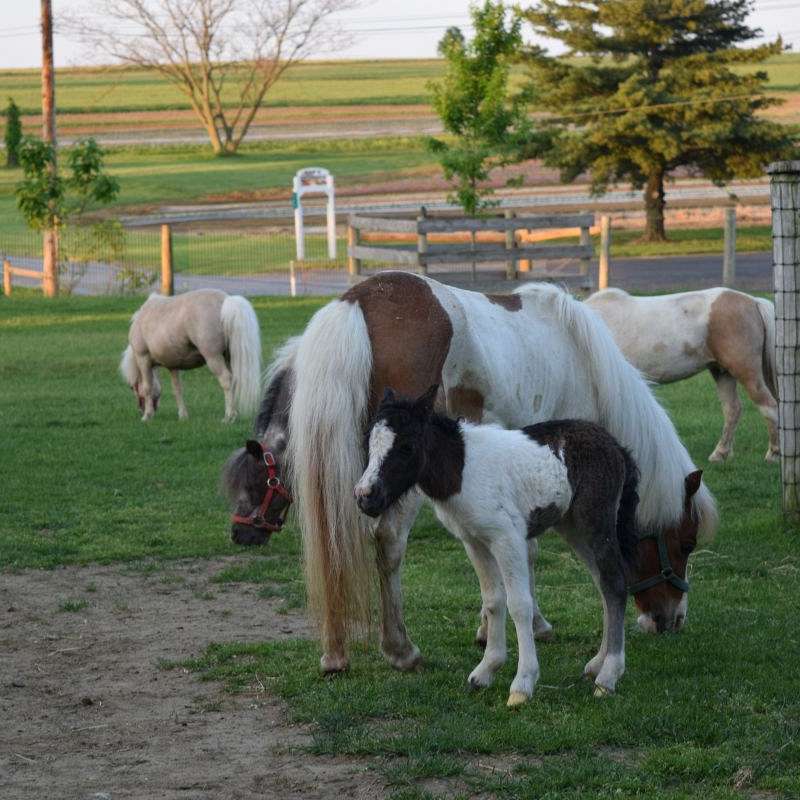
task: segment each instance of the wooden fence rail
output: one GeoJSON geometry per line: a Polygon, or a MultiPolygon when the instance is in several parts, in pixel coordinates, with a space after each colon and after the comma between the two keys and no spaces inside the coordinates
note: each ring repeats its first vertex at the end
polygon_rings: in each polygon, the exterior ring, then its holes
{"type": "Polygon", "coordinates": [[[8,259],[4,259],[3,264],[3,288],[5,296],[9,296],[12,291],[12,277],[14,276],[31,278],[39,281],[44,285],[44,272],[40,270],[36,270],[13,266],[8,259]]]}
{"type": "Polygon", "coordinates": [[[505,263],[505,279],[516,280],[528,278],[560,280],[570,276],[566,273],[530,272],[532,262],[550,259],[577,259],[580,263],[578,274],[589,287],[589,264],[594,253],[589,232],[595,221],[594,214],[533,215],[519,216],[507,210],[502,217],[465,218],[461,217],[431,217],[423,208],[417,219],[409,219],[360,214],[350,216],[348,228],[348,269],[351,281],[359,281],[364,260],[395,265],[427,275],[429,265],[458,264],[471,264],[474,278],[476,264],[505,263]],[[580,244],[544,244],[519,242],[519,234],[525,232],[572,228],[580,230],[580,244]],[[381,244],[362,242],[362,232],[375,233],[416,235],[416,243],[381,244]],[[430,241],[429,234],[469,234],[468,241],[443,243],[430,241]],[[497,241],[486,242],[475,240],[479,233],[498,233],[497,241]]]}

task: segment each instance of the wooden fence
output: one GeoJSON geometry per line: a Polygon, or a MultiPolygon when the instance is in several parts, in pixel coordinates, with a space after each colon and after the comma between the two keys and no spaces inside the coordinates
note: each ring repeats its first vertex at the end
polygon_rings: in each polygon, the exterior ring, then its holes
{"type": "Polygon", "coordinates": [[[505,264],[504,277],[509,280],[542,279],[564,279],[571,276],[566,272],[550,273],[545,270],[532,271],[532,263],[554,259],[575,259],[579,262],[578,271],[572,274],[590,284],[589,267],[593,252],[589,230],[594,224],[594,214],[517,216],[510,210],[501,217],[431,217],[424,210],[416,219],[361,214],[350,216],[348,228],[348,271],[352,281],[359,281],[365,261],[394,265],[426,275],[432,265],[471,264],[474,277],[476,264],[505,264]],[[580,244],[552,244],[528,243],[523,240],[524,232],[573,228],[580,231],[580,244]],[[363,240],[363,233],[402,235],[413,241],[393,244],[374,244],[363,240]],[[433,242],[430,237],[437,234],[469,234],[469,241],[433,242]],[[491,241],[478,241],[478,234],[497,234],[491,241]]]}

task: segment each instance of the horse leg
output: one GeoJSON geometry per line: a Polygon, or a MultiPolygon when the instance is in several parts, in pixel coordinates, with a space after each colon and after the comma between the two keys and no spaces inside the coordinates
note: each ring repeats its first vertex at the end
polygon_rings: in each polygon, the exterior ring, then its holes
{"type": "Polygon", "coordinates": [[[769,462],[775,462],[779,460],[780,456],[779,431],[778,404],[764,381],[763,376],[759,374],[750,374],[742,383],[748,395],[756,406],[766,422],[769,438],[768,450],[765,455],[765,460],[769,462]]]}
{"type": "Polygon", "coordinates": [[[463,539],[463,544],[476,572],[480,585],[482,601],[482,619],[485,623],[485,649],[483,658],[471,673],[468,679],[469,685],[474,688],[489,687],[493,681],[495,674],[506,661],[506,611],[507,601],[505,588],[499,566],[486,546],[480,541],[465,535],[463,539]]]}
{"type": "MultiPolygon", "coordinates": [[[[551,641],[553,637],[553,628],[551,624],[542,614],[537,601],[535,583],[535,563],[538,557],[539,547],[538,538],[528,538],[528,557],[530,580],[530,589],[533,602],[533,631],[535,639],[539,641],[551,641]]],[[[486,646],[487,638],[487,615],[482,607],[480,617],[480,623],[475,638],[475,643],[482,648],[486,646]]]]}
{"type": "Polygon", "coordinates": [[[140,384],[141,392],[144,398],[144,409],[142,421],[147,421],[153,417],[155,413],[155,406],[153,394],[154,386],[154,368],[152,362],[148,355],[142,356],[136,355],[135,357],[141,375],[140,384]]]}
{"type": "Polygon", "coordinates": [[[512,707],[525,703],[532,695],[539,676],[539,666],[533,634],[533,602],[530,591],[526,538],[527,531],[524,525],[517,529],[498,531],[488,546],[499,567],[506,591],[508,611],[514,623],[518,645],[518,663],[516,675],[511,684],[507,706],[512,707]]]}
{"type": "Polygon", "coordinates": [[[188,419],[188,413],[183,399],[182,386],[180,371],[176,369],[171,369],[170,373],[173,390],[178,408],[178,415],[179,419],[188,419]]]}
{"type": "Polygon", "coordinates": [[[233,379],[232,374],[223,356],[219,355],[208,356],[204,353],[206,363],[208,367],[216,377],[223,390],[225,398],[225,411],[224,422],[233,422],[236,418],[236,411],[234,403],[233,388],[233,379]]]}
{"type": "Polygon", "coordinates": [[[396,669],[405,671],[414,669],[420,663],[421,654],[409,637],[403,620],[403,602],[400,572],[409,534],[422,502],[422,497],[417,493],[410,493],[382,516],[376,532],[376,560],[380,583],[381,615],[381,649],[388,662],[396,669]]]}
{"type": "Polygon", "coordinates": [[[624,567],[616,536],[616,513],[602,513],[594,525],[578,525],[576,529],[566,534],[567,540],[586,565],[601,595],[603,607],[603,635],[599,651],[585,666],[584,675],[595,680],[595,696],[600,697],[613,692],[625,669],[624,638],[624,618],[627,599],[627,588],[624,567]]]}
{"type": "Polygon", "coordinates": [[[717,367],[710,367],[709,371],[714,379],[718,396],[723,410],[724,424],[721,436],[713,452],[709,457],[709,462],[723,462],[733,455],[733,443],[734,435],[741,413],[741,403],[738,395],[736,379],[729,373],[717,367]]]}

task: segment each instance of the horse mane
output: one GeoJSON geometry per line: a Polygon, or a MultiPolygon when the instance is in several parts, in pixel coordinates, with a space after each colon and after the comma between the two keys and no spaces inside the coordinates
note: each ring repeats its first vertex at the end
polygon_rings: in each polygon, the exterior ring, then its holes
{"type": "Polygon", "coordinates": [[[220,480],[220,492],[231,502],[235,501],[240,491],[258,480],[259,476],[259,470],[258,463],[253,459],[245,448],[240,448],[233,453],[223,467],[220,480]]]}
{"type": "Polygon", "coordinates": [[[289,371],[293,369],[296,354],[300,340],[299,335],[290,338],[277,349],[271,362],[264,374],[264,383],[266,387],[264,395],[256,417],[255,428],[256,435],[263,435],[268,428],[275,410],[275,406],[289,371]]]}
{"type": "MultiPolygon", "coordinates": [[[[598,422],[605,427],[632,453],[640,472],[640,500],[637,516],[640,527],[664,529],[676,525],[682,518],[684,511],[686,476],[696,469],[671,420],[639,372],[625,359],[604,322],[590,307],[576,300],[562,288],[547,284],[529,284],[516,292],[538,304],[540,313],[553,316],[570,332],[588,370],[597,396],[598,422]]],[[[702,483],[693,500],[693,507],[699,518],[699,537],[712,539],[719,520],[713,496],[702,483]]]]}

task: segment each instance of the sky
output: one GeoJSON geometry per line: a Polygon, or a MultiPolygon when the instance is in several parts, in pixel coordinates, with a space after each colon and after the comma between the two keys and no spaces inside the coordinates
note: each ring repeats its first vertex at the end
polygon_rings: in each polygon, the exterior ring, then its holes
{"type": "MultiPolygon", "coordinates": [[[[334,53],[319,53],[318,57],[357,58],[422,58],[436,56],[436,46],[447,26],[457,25],[469,34],[469,0],[366,0],[356,9],[336,15],[336,24],[350,33],[353,42],[348,49],[334,53]]],[[[0,0],[2,8],[2,23],[0,27],[0,68],[40,66],[38,21],[39,3],[34,0],[0,0]]],[[[785,42],[793,44],[795,50],[800,50],[800,0],[757,0],[749,24],[763,29],[765,37],[772,39],[780,32],[785,42]]],[[[74,66],[95,62],[82,44],[69,35],[56,33],[54,46],[56,66],[74,66]]],[[[52,0],[57,31],[59,14],[71,12],[86,6],[88,0],[52,0]]]]}

